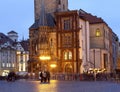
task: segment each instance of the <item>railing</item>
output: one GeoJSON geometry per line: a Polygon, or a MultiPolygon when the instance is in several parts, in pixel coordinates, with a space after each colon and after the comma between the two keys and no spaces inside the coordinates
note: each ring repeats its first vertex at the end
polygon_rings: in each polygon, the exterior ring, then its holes
{"type": "MultiPolygon", "coordinates": [[[[52,76],[51,74],[51,79],[56,80],[74,80],[87,81],[94,81],[94,74],[53,74],[52,76]]],[[[96,81],[115,81],[119,82],[120,80],[120,74],[118,75],[103,73],[99,73],[97,74],[96,75],[96,81]]]]}

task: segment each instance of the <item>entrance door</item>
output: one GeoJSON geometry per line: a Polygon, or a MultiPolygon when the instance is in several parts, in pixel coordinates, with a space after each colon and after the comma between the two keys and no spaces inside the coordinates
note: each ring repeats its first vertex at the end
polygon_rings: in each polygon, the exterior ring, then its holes
{"type": "Polygon", "coordinates": [[[72,65],[68,64],[65,66],[65,73],[68,73],[69,74],[73,72],[73,70],[72,65]]]}

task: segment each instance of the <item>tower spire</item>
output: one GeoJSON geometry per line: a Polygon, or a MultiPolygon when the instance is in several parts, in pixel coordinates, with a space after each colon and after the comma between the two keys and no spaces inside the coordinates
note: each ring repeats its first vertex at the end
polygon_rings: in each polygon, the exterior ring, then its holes
{"type": "Polygon", "coordinates": [[[44,6],[44,0],[40,1],[42,2],[40,15],[39,21],[38,25],[41,26],[47,26],[47,18],[45,10],[45,6],[44,8],[45,4],[44,6]]]}

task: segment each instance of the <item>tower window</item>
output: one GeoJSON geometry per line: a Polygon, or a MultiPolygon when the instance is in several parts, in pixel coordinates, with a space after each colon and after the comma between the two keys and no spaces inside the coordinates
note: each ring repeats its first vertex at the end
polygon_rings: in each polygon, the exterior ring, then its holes
{"type": "Polygon", "coordinates": [[[69,30],[70,28],[70,20],[69,19],[65,19],[64,22],[64,30],[69,30]]]}
{"type": "Polygon", "coordinates": [[[61,0],[59,0],[58,3],[59,4],[61,4],[61,0]]]}
{"type": "Polygon", "coordinates": [[[65,5],[63,3],[63,10],[65,10],[65,5]]]}

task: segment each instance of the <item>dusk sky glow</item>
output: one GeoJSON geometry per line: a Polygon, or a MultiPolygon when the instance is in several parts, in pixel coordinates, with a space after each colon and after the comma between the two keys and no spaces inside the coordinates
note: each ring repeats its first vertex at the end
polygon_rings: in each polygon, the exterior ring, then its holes
{"type": "MultiPolygon", "coordinates": [[[[0,5],[0,32],[6,34],[10,31],[13,30],[17,32],[19,36],[19,40],[21,40],[23,36],[26,40],[29,36],[29,28],[34,22],[34,0],[1,0],[0,5]]],[[[77,10],[82,9],[87,12],[102,18],[109,26],[118,36],[120,39],[120,14],[119,10],[120,6],[120,0],[69,0],[69,9],[72,10],[77,10]]]]}

